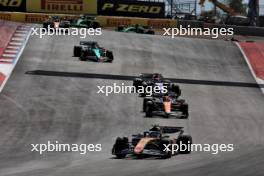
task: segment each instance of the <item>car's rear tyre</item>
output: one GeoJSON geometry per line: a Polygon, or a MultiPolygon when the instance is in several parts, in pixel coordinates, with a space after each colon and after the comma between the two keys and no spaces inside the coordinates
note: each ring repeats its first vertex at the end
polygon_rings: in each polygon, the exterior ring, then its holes
{"type": "Polygon", "coordinates": [[[171,116],[169,114],[165,114],[164,118],[168,118],[167,119],[171,116]]]}
{"type": "MultiPolygon", "coordinates": [[[[162,156],[162,159],[167,159],[172,157],[172,146],[168,146],[169,150],[170,151],[165,151],[166,152],[164,156],[162,156]]],[[[163,140],[162,142],[161,140],[160,146],[161,144],[160,149],[162,151],[164,151],[165,148],[164,144],[165,145],[170,145],[171,143],[171,142],[167,140],[163,140]]]]}
{"type": "Polygon", "coordinates": [[[49,22],[44,22],[43,24],[43,28],[45,29],[49,29],[48,28],[49,25],[51,29],[51,23],[49,22]]]}
{"type": "Polygon", "coordinates": [[[147,102],[152,100],[153,99],[147,97],[143,99],[143,110],[142,108],[143,112],[147,112],[146,111],[147,102]]]}
{"type": "Polygon", "coordinates": [[[179,149],[178,153],[181,154],[189,154],[191,153],[191,149],[190,147],[192,143],[192,137],[189,135],[180,135],[177,140],[177,143],[179,147],[179,149]],[[182,145],[186,147],[187,148],[181,149],[180,145],[182,145]]]}
{"type": "Polygon", "coordinates": [[[92,24],[92,28],[95,29],[100,27],[100,23],[96,21],[95,20],[92,24]]]}
{"type": "Polygon", "coordinates": [[[180,85],[174,84],[172,84],[171,87],[171,91],[177,94],[177,96],[181,96],[181,90],[179,86],[180,85]]]}
{"type": "Polygon", "coordinates": [[[86,61],[87,59],[86,54],[83,52],[81,52],[81,54],[79,58],[80,61],[86,61]]]}
{"type": "Polygon", "coordinates": [[[121,159],[122,159],[126,157],[126,154],[116,154],[116,158],[121,159]]]}
{"type": "Polygon", "coordinates": [[[148,117],[153,117],[153,111],[151,105],[146,105],[145,116],[148,117]]]}
{"type": "Polygon", "coordinates": [[[154,35],[156,33],[152,30],[148,30],[150,31],[147,31],[147,35],[148,34],[154,35]]]}
{"type": "Polygon", "coordinates": [[[181,109],[183,117],[181,118],[185,119],[188,119],[189,115],[189,109],[188,104],[184,103],[184,105],[183,103],[181,109]]]}
{"type": "Polygon", "coordinates": [[[106,57],[108,58],[107,62],[113,62],[114,58],[113,53],[110,51],[106,51],[106,57]]]}
{"type": "Polygon", "coordinates": [[[81,52],[82,48],[81,46],[74,46],[73,56],[76,57],[80,57],[81,56],[81,52]]]}
{"type": "Polygon", "coordinates": [[[121,31],[124,30],[124,26],[118,26],[117,29],[117,31],[121,31]]]}
{"type": "Polygon", "coordinates": [[[82,61],[86,61],[86,58],[81,56],[80,58],[79,56],[79,60],[82,61]]]}
{"type": "Polygon", "coordinates": [[[142,85],[142,80],[137,78],[135,79],[134,79],[133,83],[133,87],[135,87],[137,93],[140,85],[141,87],[142,85]]]}
{"type": "Polygon", "coordinates": [[[146,94],[145,93],[141,93],[140,96],[141,97],[146,97],[146,94]]]}

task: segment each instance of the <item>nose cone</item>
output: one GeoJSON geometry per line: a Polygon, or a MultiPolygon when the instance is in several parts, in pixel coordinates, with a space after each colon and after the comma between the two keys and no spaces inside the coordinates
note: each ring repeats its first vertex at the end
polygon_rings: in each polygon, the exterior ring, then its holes
{"type": "Polygon", "coordinates": [[[140,154],[143,150],[144,148],[141,146],[136,146],[134,150],[135,155],[136,154],[140,154]]]}
{"type": "Polygon", "coordinates": [[[164,102],[163,105],[164,105],[164,109],[165,113],[170,113],[171,111],[171,103],[169,102],[164,102]]]}
{"type": "Polygon", "coordinates": [[[59,22],[55,22],[54,25],[55,28],[59,28],[60,23],[59,22]]]}

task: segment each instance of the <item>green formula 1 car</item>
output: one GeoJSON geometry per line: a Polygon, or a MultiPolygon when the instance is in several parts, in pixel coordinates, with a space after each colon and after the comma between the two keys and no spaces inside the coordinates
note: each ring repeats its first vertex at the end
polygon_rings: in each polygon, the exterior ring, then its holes
{"type": "Polygon", "coordinates": [[[82,16],[78,19],[72,20],[71,23],[71,27],[76,28],[93,28],[95,29],[100,27],[100,23],[94,18],[92,17],[82,16]]]}
{"type": "Polygon", "coordinates": [[[145,34],[149,34],[153,35],[155,34],[154,30],[153,30],[149,27],[137,25],[133,25],[135,26],[129,26],[127,27],[123,26],[119,26],[116,30],[116,31],[130,33],[136,33],[145,34]]]}

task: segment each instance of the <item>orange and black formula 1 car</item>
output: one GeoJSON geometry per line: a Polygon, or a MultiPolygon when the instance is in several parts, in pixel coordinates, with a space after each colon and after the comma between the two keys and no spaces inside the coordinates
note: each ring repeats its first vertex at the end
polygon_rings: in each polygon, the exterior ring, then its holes
{"type": "Polygon", "coordinates": [[[182,150],[178,150],[180,147],[175,151],[175,146],[183,145],[187,146],[192,144],[192,137],[189,135],[185,135],[184,132],[183,127],[177,127],[163,126],[155,125],[148,131],[146,131],[142,134],[132,135],[131,143],[127,137],[118,137],[115,142],[112,149],[112,154],[116,156],[116,157],[120,159],[124,158],[128,155],[139,157],[150,157],[169,158],[173,155],[180,154],[190,154],[191,152],[190,148],[186,147],[186,148],[182,150]],[[175,138],[170,137],[169,134],[177,134],[177,137],[175,138]]]}
{"type": "Polygon", "coordinates": [[[189,108],[187,103],[183,99],[179,99],[177,95],[174,93],[168,94],[170,93],[162,95],[163,94],[153,94],[153,96],[151,97],[145,97],[143,101],[143,112],[145,112],[147,118],[148,117],[152,117],[153,115],[157,115],[162,116],[167,118],[171,116],[179,117],[180,118],[187,119],[189,115],[189,108]]]}
{"type": "Polygon", "coordinates": [[[46,19],[43,23],[43,28],[47,29],[50,28],[50,29],[52,28],[56,29],[63,28],[70,28],[71,23],[70,22],[70,21],[57,16],[50,16],[50,17],[46,19]]]}

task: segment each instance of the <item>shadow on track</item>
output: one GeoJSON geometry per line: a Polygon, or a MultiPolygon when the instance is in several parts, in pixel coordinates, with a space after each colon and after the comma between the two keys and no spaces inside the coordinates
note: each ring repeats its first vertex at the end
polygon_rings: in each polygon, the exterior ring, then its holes
{"type": "MultiPolygon", "coordinates": [[[[118,75],[101,74],[91,73],[68,72],[57,71],[35,70],[34,70],[32,71],[28,71],[24,74],[33,75],[47,76],[64,77],[71,77],[82,78],[99,79],[118,80],[131,81],[136,78],[136,76],[118,75]]],[[[171,82],[186,84],[205,85],[220,86],[239,87],[261,88],[264,88],[264,84],[259,85],[255,83],[237,82],[218,81],[202,80],[183,79],[167,78],[166,79],[173,81],[171,82]]]]}

